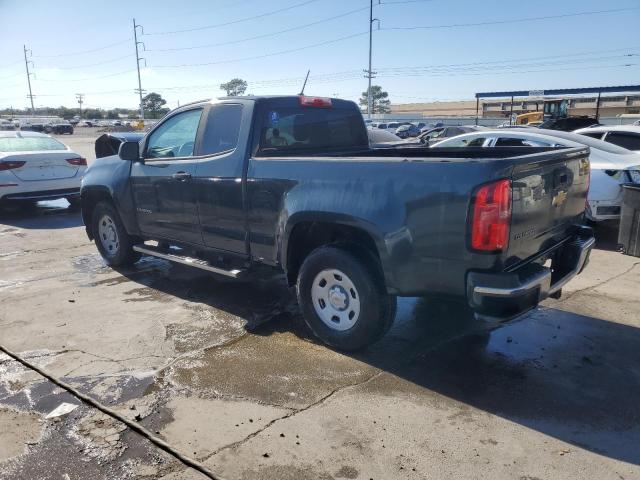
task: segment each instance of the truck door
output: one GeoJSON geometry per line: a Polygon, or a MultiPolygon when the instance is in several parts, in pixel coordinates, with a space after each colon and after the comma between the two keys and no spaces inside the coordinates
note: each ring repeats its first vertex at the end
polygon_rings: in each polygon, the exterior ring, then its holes
{"type": "Polygon", "coordinates": [[[243,174],[246,155],[245,149],[246,141],[239,145],[239,139],[249,139],[252,109],[250,105],[239,102],[214,104],[207,108],[203,122],[203,133],[196,146],[196,153],[199,159],[196,171],[194,184],[196,195],[202,235],[204,243],[208,247],[244,255],[248,254],[246,240],[247,229],[243,197],[243,174]]]}
{"type": "Polygon", "coordinates": [[[202,243],[196,207],[196,198],[192,185],[192,179],[195,173],[196,160],[194,156],[194,148],[203,108],[196,108],[177,113],[166,119],[150,134],[142,151],[143,162],[136,162],[132,165],[131,182],[138,221],[140,229],[143,233],[153,238],[169,239],[198,245],[202,243]]]}

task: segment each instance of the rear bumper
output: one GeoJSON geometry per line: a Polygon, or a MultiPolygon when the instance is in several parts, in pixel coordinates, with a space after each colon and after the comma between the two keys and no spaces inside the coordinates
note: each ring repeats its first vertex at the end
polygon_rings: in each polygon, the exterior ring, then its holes
{"type": "Polygon", "coordinates": [[[595,243],[593,232],[589,227],[581,227],[576,235],[553,252],[551,267],[547,267],[539,263],[529,263],[512,272],[490,273],[470,272],[467,277],[467,293],[468,303],[475,312],[481,316],[505,320],[513,318],[537,306],[539,302],[552,295],[559,294],[563,286],[584,269],[588,262],[590,253],[595,243]]]}
{"type": "Polygon", "coordinates": [[[30,201],[51,200],[70,197],[80,197],[80,187],[75,188],[68,188],[64,189],[48,190],[24,192],[9,194],[0,197],[0,200],[8,202],[9,201],[30,201]]]}

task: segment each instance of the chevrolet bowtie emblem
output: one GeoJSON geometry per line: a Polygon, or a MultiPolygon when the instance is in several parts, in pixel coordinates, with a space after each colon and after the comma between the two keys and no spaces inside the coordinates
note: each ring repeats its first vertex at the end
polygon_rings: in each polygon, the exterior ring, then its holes
{"type": "Polygon", "coordinates": [[[553,197],[552,201],[552,205],[558,207],[565,203],[565,202],[567,198],[567,192],[563,191],[560,191],[553,197]]]}

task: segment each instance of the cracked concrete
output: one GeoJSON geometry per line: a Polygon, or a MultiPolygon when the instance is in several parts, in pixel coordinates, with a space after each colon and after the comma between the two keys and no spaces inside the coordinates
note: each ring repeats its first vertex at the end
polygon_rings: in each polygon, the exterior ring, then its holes
{"type": "MultiPolygon", "coordinates": [[[[355,356],[337,352],[317,343],[300,320],[293,294],[280,278],[237,284],[154,259],[145,259],[134,268],[117,272],[106,267],[84,235],[77,212],[67,212],[65,205],[45,204],[29,214],[12,213],[0,220],[0,252],[12,254],[0,259],[0,342],[150,430],[183,453],[198,459],[227,479],[391,479],[458,478],[527,479],[640,478],[640,348],[640,270],[637,259],[604,249],[595,250],[588,270],[565,287],[563,299],[545,301],[543,307],[515,323],[492,330],[476,323],[463,306],[424,299],[400,299],[395,326],[381,342],[355,356]]],[[[0,479],[65,478],[187,480],[201,477],[120,424],[84,406],[57,421],[43,422],[43,417],[61,403],[78,400],[4,357],[0,357],[0,428],[0,479]]]]}

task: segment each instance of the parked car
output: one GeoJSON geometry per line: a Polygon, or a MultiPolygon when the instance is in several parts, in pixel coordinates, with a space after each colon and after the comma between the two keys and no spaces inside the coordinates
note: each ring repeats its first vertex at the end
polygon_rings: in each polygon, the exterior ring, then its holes
{"type": "Polygon", "coordinates": [[[15,126],[13,122],[2,119],[0,119],[0,131],[11,131],[15,130],[15,126]]]}
{"type": "Polygon", "coordinates": [[[79,204],[81,182],[87,163],[84,158],[56,139],[41,133],[25,131],[15,131],[13,132],[0,132],[0,202],[35,202],[39,200],[47,200],[65,198],[74,206],[79,204]]]}
{"type": "Polygon", "coordinates": [[[391,122],[387,124],[387,129],[389,129],[394,132],[399,128],[401,124],[398,122],[391,122]]]}
{"type": "Polygon", "coordinates": [[[50,134],[73,134],[74,130],[73,126],[69,122],[63,121],[55,121],[51,122],[44,126],[44,132],[50,134]]]}
{"type": "Polygon", "coordinates": [[[526,128],[526,129],[490,130],[463,135],[436,143],[431,147],[435,149],[467,147],[577,147],[582,145],[590,147],[591,183],[588,198],[587,218],[593,221],[618,220],[620,216],[622,197],[622,184],[631,182],[640,184],[640,155],[612,144],[574,133],[526,128]]]}
{"type": "Polygon", "coordinates": [[[388,130],[383,130],[371,128],[368,128],[367,131],[371,147],[387,147],[391,145],[404,145],[401,138],[397,135],[388,130]]]}
{"type": "Polygon", "coordinates": [[[476,126],[441,126],[427,131],[419,135],[417,138],[420,143],[427,146],[444,139],[454,137],[462,134],[484,129],[484,127],[476,126]]]}
{"type": "Polygon", "coordinates": [[[626,125],[618,126],[599,126],[580,129],[573,132],[593,138],[602,140],[636,152],[640,154],[640,126],[626,125]]]}
{"type": "Polygon", "coordinates": [[[420,129],[416,126],[412,124],[406,124],[402,125],[395,130],[395,134],[402,139],[412,137],[417,137],[420,133],[420,129]]]}
{"type": "Polygon", "coordinates": [[[385,123],[379,123],[377,126],[378,129],[387,129],[388,127],[389,126],[385,123]]]}
{"type": "Polygon", "coordinates": [[[36,123],[27,122],[29,123],[22,124],[20,128],[20,130],[27,131],[40,132],[44,132],[45,128],[45,124],[40,122],[34,122],[36,123]]]}
{"type": "Polygon", "coordinates": [[[559,295],[562,286],[583,269],[595,240],[590,228],[581,226],[589,180],[588,149],[584,147],[524,151],[520,149],[482,149],[465,159],[460,159],[461,149],[448,152],[425,148],[371,149],[361,113],[355,102],[318,97],[286,96],[278,97],[227,97],[184,105],[165,116],[140,142],[124,142],[116,155],[95,160],[82,183],[82,215],[88,234],[109,266],[121,266],[135,262],[143,253],[233,278],[259,274],[259,265],[283,272],[296,290],[303,317],[317,337],[338,349],[353,350],[367,346],[385,333],[393,322],[397,295],[445,295],[464,299],[479,316],[509,320],[536,306],[542,298],[559,295]]]}
{"type": "Polygon", "coordinates": [[[594,125],[598,125],[598,121],[594,118],[586,116],[581,116],[577,117],[552,118],[544,121],[537,128],[545,129],[566,131],[570,132],[580,128],[589,127],[594,125]]]}

